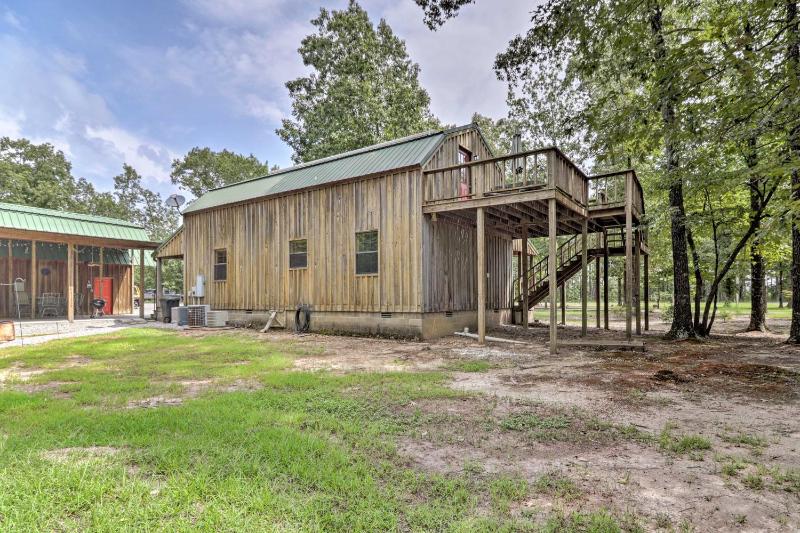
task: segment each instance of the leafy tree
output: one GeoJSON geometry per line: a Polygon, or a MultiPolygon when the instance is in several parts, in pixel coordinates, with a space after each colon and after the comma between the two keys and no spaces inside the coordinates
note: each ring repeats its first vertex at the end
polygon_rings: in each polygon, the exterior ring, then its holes
{"type": "Polygon", "coordinates": [[[122,173],[114,177],[114,191],[113,196],[120,218],[130,221],[144,228],[152,240],[161,241],[168,237],[178,227],[178,216],[174,209],[167,206],[159,194],[148,189],[142,185],[142,178],[134,168],[128,164],[124,164],[122,173]]]}
{"type": "Polygon", "coordinates": [[[351,0],[346,9],[340,11],[321,9],[319,16],[311,21],[318,31],[303,39],[299,52],[305,65],[314,70],[311,74],[286,83],[292,102],[292,120],[285,119],[276,134],[293,149],[293,161],[301,163],[431,129],[437,125],[429,110],[430,97],[418,81],[419,66],[409,59],[404,41],[395,36],[388,24],[382,19],[375,28],[366,13],[355,0],[351,0]]]}
{"type": "MultiPolygon", "coordinates": [[[[651,248],[658,255],[665,242],[672,245],[660,260],[672,263],[675,312],[670,335],[677,337],[708,334],[713,324],[720,285],[736,264],[738,255],[752,238],[765,239],[764,221],[775,214],[770,201],[782,197],[780,185],[788,173],[781,146],[800,114],[787,112],[799,98],[789,99],[785,71],[793,52],[780,43],[791,41],[791,0],[782,18],[783,3],[734,1],[682,3],[654,0],[644,2],[599,0],[578,3],[565,0],[552,0],[535,9],[529,31],[512,39],[506,51],[498,55],[495,66],[499,76],[507,80],[518,101],[517,114],[529,112],[536,118],[541,101],[552,102],[544,120],[533,121],[535,128],[550,121],[550,127],[589,145],[597,168],[636,166],[648,196],[651,248]],[[694,282],[694,313],[691,298],[690,255],[694,282]],[[572,121],[557,119],[560,112],[572,121]]],[[[424,10],[427,23],[435,27],[458,13],[470,1],[446,0],[417,0],[424,10]]]]}
{"type": "Polygon", "coordinates": [[[3,136],[0,140],[0,200],[37,207],[57,209],[74,210],[83,206],[74,200],[80,191],[79,185],[71,174],[71,165],[62,152],[48,143],[37,145],[26,139],[12,139],[3,136]]]}
{"type": "Polygon", "coordinates": [[[253,155],[246,156],[226,150],[217,152],[207,148],[194,147],[183,158],[173,160],[170,177],[173,183],[188,191],[197,198],[211,189],[249,179],[268,175],[269,169],[267,162],[262,163],[253,155]]]}

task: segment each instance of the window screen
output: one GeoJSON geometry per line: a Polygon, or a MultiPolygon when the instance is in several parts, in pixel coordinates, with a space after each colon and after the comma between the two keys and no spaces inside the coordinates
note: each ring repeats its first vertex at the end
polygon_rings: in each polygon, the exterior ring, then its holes
{"type": "Polygon", "coordinates": [[[367,232],[356,233],[356,274],[377,274],[379,265],[378,256],[378,231],[369,231],[367,232]]]}
{"type": "Polygon", "coordinates": [[[300,239],[298,240],[293,240],[289,242],[289,267],[293,269],[307,268],[307,239],[300,239]]]}
{"type": "Polygon", "coordinates": [[[227,278],[227,251],[224,249],[220,249],[214,251],[214,281],[225,281],[227,278]]]}

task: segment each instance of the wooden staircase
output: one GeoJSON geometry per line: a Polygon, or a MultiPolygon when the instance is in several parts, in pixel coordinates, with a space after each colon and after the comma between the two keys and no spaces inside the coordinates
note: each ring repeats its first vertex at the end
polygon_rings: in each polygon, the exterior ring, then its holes
{"type": "MultiPolygon", "coordinates": [[[[574,235],[558,247],[556,254],[556,286],[560,287],[581,270],[582,260],[581,256],[580,235],[574,235]]],[[[548,254],[528,269],[528,304],[529,310],[549,296],[548,254]]],[[[602,248],[591,247],[587,249],[588,260],[604,254],[602,248]]],[[[521,293],[515,302],[515,308],[522,308],[522,297],[521,293]]]]}

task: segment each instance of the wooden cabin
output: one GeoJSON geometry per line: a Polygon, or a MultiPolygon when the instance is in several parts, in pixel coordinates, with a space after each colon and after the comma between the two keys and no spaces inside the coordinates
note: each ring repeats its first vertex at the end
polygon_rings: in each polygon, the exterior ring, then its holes
{"type": "MultiPolygon", "coordinates": [[[[144,229],[122,220],[0,202],[0,318],[68,318],[91,314],[90,300],[100,297],[106,301],[104,311],[110,315],[130,314],[134,312],[134,250],[139,250],[139,264],[146,264],[144,249],[153,250],[158,244],[150,242],[144,229]]],[[[140,307],[141,317],[144,310],[140,307]]]]}
{"type": "MultiPolygon", "coordinates": [[[[183,258],[187,301],[229,311],[232,318],[256,321],[276,310],[291,328],[296,308],[304,306],[311,310],[311,329],[409,336],[427,338],[453,333],[466,327],[483,332],[488,325],[510,320],[511,308],[529,303],[515,300],[512,275],[513,239],[541,236],[541,228],[548,228],[547,200],[552,197],[559,207],[557,234],[573,233],[588,213],[588,178],[555,148],[495,158],[476,124],[415,135],[277,171],[267,176],[211,190],[186,206],[183,227],[156,251],[156,259],[183,258]]],[[[617,212],[605,212],[606,220],[619,220],[617,212]]],[[[526,268],[532,254],[519,253],[526,268]]]]}

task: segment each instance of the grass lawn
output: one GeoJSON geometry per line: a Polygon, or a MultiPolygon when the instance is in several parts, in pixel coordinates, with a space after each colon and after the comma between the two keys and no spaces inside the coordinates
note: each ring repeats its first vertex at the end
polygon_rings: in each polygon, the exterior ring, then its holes
{"type": "MultiPolygon", "coordinates": [[[[717,313],[717,320],[725,320],[729,318],[750,316],[751,308],[749,301],[742,301],[738,304],[732,303],[727,305],[720,303],[717,313]]],[[[791,319],[791,307],[785,302],[784,307],[779,308],[777,302],[769,302],[767,309],[767,319],[791,319]]],[[[567,301],[566,318],[570,321],[581,321],[580,301],[575,302],[567,301]]],[[[620,319],[624,319],[624,307],[617,306],[616,303],[610,303],[610,316],[620,319]]],[[[538,320],[547,320],[549,316],[549,310],[540,305],[535,308],[534,315],[538,320]]],[[[588,318],[590,325],[595,319],[596,303],[590,298],[587,306],[588,318]]],[[[651,301],[651,308],[655,314],[659,311],[651,301]]],[[[559,306],[558,315],[559,321],[561,311],[559,306]]],[[[667,305],[662,302],[662,309],[667,305]]]]}
{"type": "Polygon", "coordinates": [[[585,513],[547,510],[543,520],[508,511],[538,489],[520,478],[470,474],[440,475],[413,470],[397,453],[397,440],[415,431],[420,420],[412,401],[462,396],[445,385],[447,373],[359,373],[340,375],[323,372],[299,372],[291,369],[293,358],[310,355],[291,343],[270,344],[245,335],[190,336],[152,329],[131,329],[116,333],[0,351],[0,374],[7,378],[0,389],[0,531],[208,530],[213,531],[298,530],[306,531],[453,530],[619,531],[618,520],[603,510],[585,513]]]}

